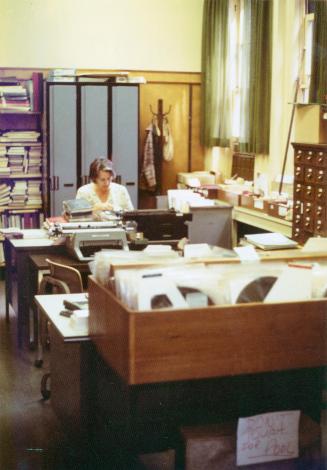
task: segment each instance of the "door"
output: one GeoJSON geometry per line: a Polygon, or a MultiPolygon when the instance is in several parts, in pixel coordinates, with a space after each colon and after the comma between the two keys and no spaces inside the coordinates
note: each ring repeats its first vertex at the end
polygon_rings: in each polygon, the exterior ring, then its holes
{"type": "Polygon", "coordinates": [[[50,196],[50,215],[55,216],[60,215],[63,210],[63,201],[75,198],[77,188],[76,169],[77,154],[76,151],[76,89],[75,85],[49,85],[49,160],[50,196]]]}
{"type": "Polygon", "coordinates": [[[90,164],[95,158],[100,157],[111,158],[108,155],[108,87],[99,85],[83,85],[81,88],[81,169],[80,180],[78,184],[83,185],[88,182],[89,168],[90,164]]]}
{"type": "Polygon", "coordinates": [[[120,183],[126,186],[134,206],[134,208],[138,208],[138,86],[121,86],[112,86],[112,158],[120,183]]]}

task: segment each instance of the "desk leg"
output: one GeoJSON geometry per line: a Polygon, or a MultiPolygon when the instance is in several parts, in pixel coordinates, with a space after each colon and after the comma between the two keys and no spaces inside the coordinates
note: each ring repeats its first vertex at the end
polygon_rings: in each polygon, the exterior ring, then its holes
{"type": "Polygon", "coordinates": [[[323,380],[323,384],[321,398],[321,413],[320,417],[321,429],[322,436],[321,434],[321,445],[322,459],[326,464],[327,465],[327,369],[325,369],[324,372],[323,380]]]}
{"type": "Polygon", "coordinates": [[[238,246],[238,222],[236,220],[232,220],[232,247],[234,247],[238,246]]]}
{"type": "Polygon", "coordinates": [[[11,281],[12,283],[11,274],[11,251],[10,246],[8,240],[5,239],[3,243],[4,254],[5,260],[5,315],[6,321],[8,324],[10,320],[9,313],[9,309],[11,298],[11,281]]]}
{"type": "Polygon", "coordinates": [[[7,286],[7,280],[6,278],[5,298],[5,313],[6,323],[8,323],[10,322],[9,311],[9,294],[7,286]]]}
{"type": "Polygon", "coordinates": [[[39,324],[38,320],[39,316],[37,310],[34,300],[35,295],[39,294],[43,294],[47,292],[40,292],[40,285],[44,274],[49,273],[49,270],[37,270],[34,266],[30,266],[29,291],[28,290],[29,318],[29,334],[30,344],[33,348],[38,347],[39,341],[39,324]]]}

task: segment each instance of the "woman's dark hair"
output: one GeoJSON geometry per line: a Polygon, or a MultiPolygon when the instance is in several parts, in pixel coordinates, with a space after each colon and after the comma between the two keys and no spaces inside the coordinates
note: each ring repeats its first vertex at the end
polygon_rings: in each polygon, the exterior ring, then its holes
{"type": "Polygon", "coordinates": [[[116,176],[116,173],[113,167],[112,161],[103,157],[99,157],[94,160],[90,165],[89,173],[89,177],[92,182],[95,182],[97,178],[99,175],[100,171],[106,171],[111,172],[113,178],[117,177],[116,176]]]}

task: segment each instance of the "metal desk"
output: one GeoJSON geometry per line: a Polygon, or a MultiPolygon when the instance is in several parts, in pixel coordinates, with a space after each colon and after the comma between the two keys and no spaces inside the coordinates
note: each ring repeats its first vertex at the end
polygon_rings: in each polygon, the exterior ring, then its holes
{"type": "Polygon", "coordinates": [[[28,234],[29,230],[22,231],[24,238],[20,239],[12,239],[6,238],[4,241],[4,248],[6,268],[5,276],[6,286],[6,312],[7,322],[9,319],[9,307],[11,305],[17,317],[17,334],[18,346],[22,347],[24,343],[29,343],[30,340],[29,335],[30,330],[29,319],[29,305],[30,301],[29,288],[30,265],[29,260],[30,254],[44,253],[48,254],[53,253],[59,254],[64,252],[64,246],[55,246],[54,242],[46,237],[41,237],[44,232],[43,230],[32,230],[33,234],[28,234]],[[30,235],[35,238],[27,238],[30,235]]]}
{"type": "MultiPolygon", "coordinates": [[[[6,269],[5,279],[6,283],[6,315],[9,320],[9,306],[11,305],[17,317],[17,335],[18,345],[20,348],[35,342],[37,337],[35,311],[30,316],[30,308],[33,303],[34,296],[37,292],[38,284],[38,270],[47,269],[45,259],[50,256],[55,261],[61,262],[64,264],[69,264],[80,269],[82,263],[67,256],[65,246],[63,245],[56,245],[54,241],[47,238],[43,230],[27,230],[23,231],[24,238],[20,239],[12,239],[6,238],[4,242],[6,269]],[[34,255],[40,255],[40,257],[35,259],[33,266],[30,257],[34,255]],[[34,322],[29,322],[31,318],[34,322]]],[[[88,266],[85,262],[83,266],[88,266]]]]}
{"type": "Polygon", "coordinates": [[[85,300],[85,294],[62,294],[60,295],[39,295],[34,298],[40,311],[50,322],[50,344],[51,404],[56,414],[66,429],[75,434],[87,431],[87,424],[90,414],[91,405],[89,380],[92,358],[93,346],[88,335],[88,328],[83,326],[75,326],[69,318],[59,315],[60,311],[64,308],[63,300],[78,301],[85,300]]]}

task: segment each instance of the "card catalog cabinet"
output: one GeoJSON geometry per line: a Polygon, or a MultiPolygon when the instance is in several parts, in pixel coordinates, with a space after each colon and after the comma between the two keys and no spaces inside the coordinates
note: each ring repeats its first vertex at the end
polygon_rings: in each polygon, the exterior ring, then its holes
{"type": "Polygon", "coordinates": [[[313,236],[327,236],[327,144],[317,144],[293,143],[294,153],[294,210],[293,217],[292,238],[300,243],[304,243],[309,238],[313,236]]]}

